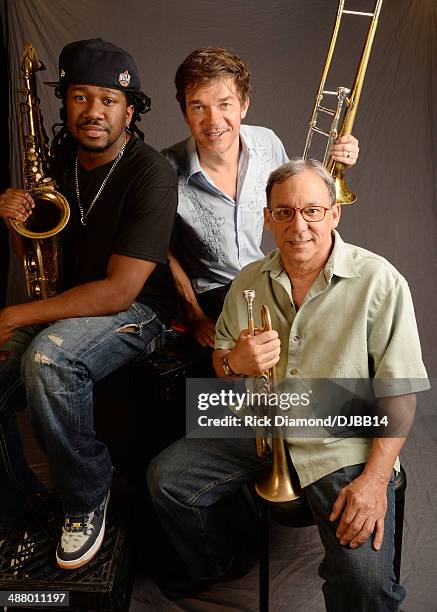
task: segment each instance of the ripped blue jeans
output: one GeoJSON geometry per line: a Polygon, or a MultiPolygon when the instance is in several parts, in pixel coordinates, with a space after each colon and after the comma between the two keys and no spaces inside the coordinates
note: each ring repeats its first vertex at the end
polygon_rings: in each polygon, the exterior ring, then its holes
{"type": "Polygon", "coordinates": [[[107,447],[95,437],[93,418],[93,384],[129,362],[142,358],[161,346],[164,330],[164,326],[153,311],[143,304],[135,302],[128,311],[109,316],[74,318],[58,321],[41,331],[36,327],[28,327],[16,330],[12,339],[0,348],[9,352],[9,358],[0,365],[0,528],[8,526],[29,492],[41,491],[42,487],[24,459],[15,414],[16,397],[23,383],[27,404],[30,409],[33,427],[39,444],[47,455],[53,480],[63,503],[65,513],[75,515],[90,512],[101,502],[111,484],[112,466],[107,447]]]}

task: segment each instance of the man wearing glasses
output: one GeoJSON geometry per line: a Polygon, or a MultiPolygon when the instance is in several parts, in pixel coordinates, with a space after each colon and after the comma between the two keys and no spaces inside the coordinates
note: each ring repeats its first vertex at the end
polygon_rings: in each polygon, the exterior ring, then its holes
{"type": "MultiPolygon", "coordinates": [[[[404,409],[405,428],[391,437],[285,436],[301,486],[307,495],[326,553],[319,572],[324,581],[323,591],[328,612],[397,610],[406,593],[395,581],[393,571],[394,541],[394,471],[399,469],[398,455],[415,412],[415,393],[429,388],[420,348],[411,295],[405,279],[384,258],[344,242],[336,231],[342,210],[335,202],[334,182],[324,166],[315,160],[294,159],[274,171],[267,180],[265,218],[278,247],[263,259],[248,265],[238,274],[229,291],[216,330],[214,365],[219,378],[258,376],[276,364],[277,378],[287,384],[312,379],[355,379],[370,380],[381,410],[404,409]],[[247,310],[242,291],[255,289],[255,324],[262,304],[269,306],[273,331],[264,331],[252,336],[247,333],[247,310]]],[[[235,575],[235,562],[241,558],[235,533],[236,521],[227,519],[216,503],[246,484],[252,484],[271,460],[257,457],[255,439],[215,439],[182,439],[156,458],[149,471],[149,485],[157,513],[185,565],[193,591],[205,589],[211,582],[235,575]]]]}

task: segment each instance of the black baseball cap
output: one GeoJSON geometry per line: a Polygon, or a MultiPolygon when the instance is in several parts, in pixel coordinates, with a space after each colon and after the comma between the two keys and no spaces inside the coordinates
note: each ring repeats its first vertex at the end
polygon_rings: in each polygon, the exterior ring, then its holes
{"type": "Polygon", "coordinates": [[[133,58],[129,53],[113,44],[100,38],[71,42],[62,49],[59,59],[59,82],[46,82],[45,84],[56,87],[62,85],[77,84],[92,85],[130,92],[140,92],[141,86],[138,69],[133,58]]]}

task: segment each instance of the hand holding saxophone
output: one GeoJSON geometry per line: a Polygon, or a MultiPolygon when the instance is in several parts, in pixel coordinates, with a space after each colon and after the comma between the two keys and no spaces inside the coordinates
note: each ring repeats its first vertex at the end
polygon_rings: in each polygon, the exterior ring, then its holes
{"type": "Polygon", "coordinates": [[[270,369],[279,361],[280,353],[280,340],[276,331],[262,331],[258,332],[253,336],[249,334],[248,330],[243,330],[240,334],[239,338],[228,359],[234,372],[248,376],[257,376],[270,369]]]}
{"type": "Polygon", "coordinates": [[[22,222],[26,221],[31,214],[35,205],[35,204],[31,196],[24,189],[8,188],[5,192],[0,195],[0,216],[9,226],[9,220],[15,219],[22,222]]]}

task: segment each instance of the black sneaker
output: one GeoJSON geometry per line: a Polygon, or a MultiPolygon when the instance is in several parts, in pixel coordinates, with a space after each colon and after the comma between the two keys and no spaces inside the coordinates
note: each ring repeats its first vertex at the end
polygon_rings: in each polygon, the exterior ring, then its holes
{"type": "Polygon", "coordinates": [[[77,569],[88,563],[96,554],[102,545],[105,531],[105,526],[106,512],[109,500],[110,493],[109,490],[100,506],[90,513],[79,517],[71,517],[66,515],[60,541],[57,546],[56,555],[58,566],[64,569],[77,569]]]}

